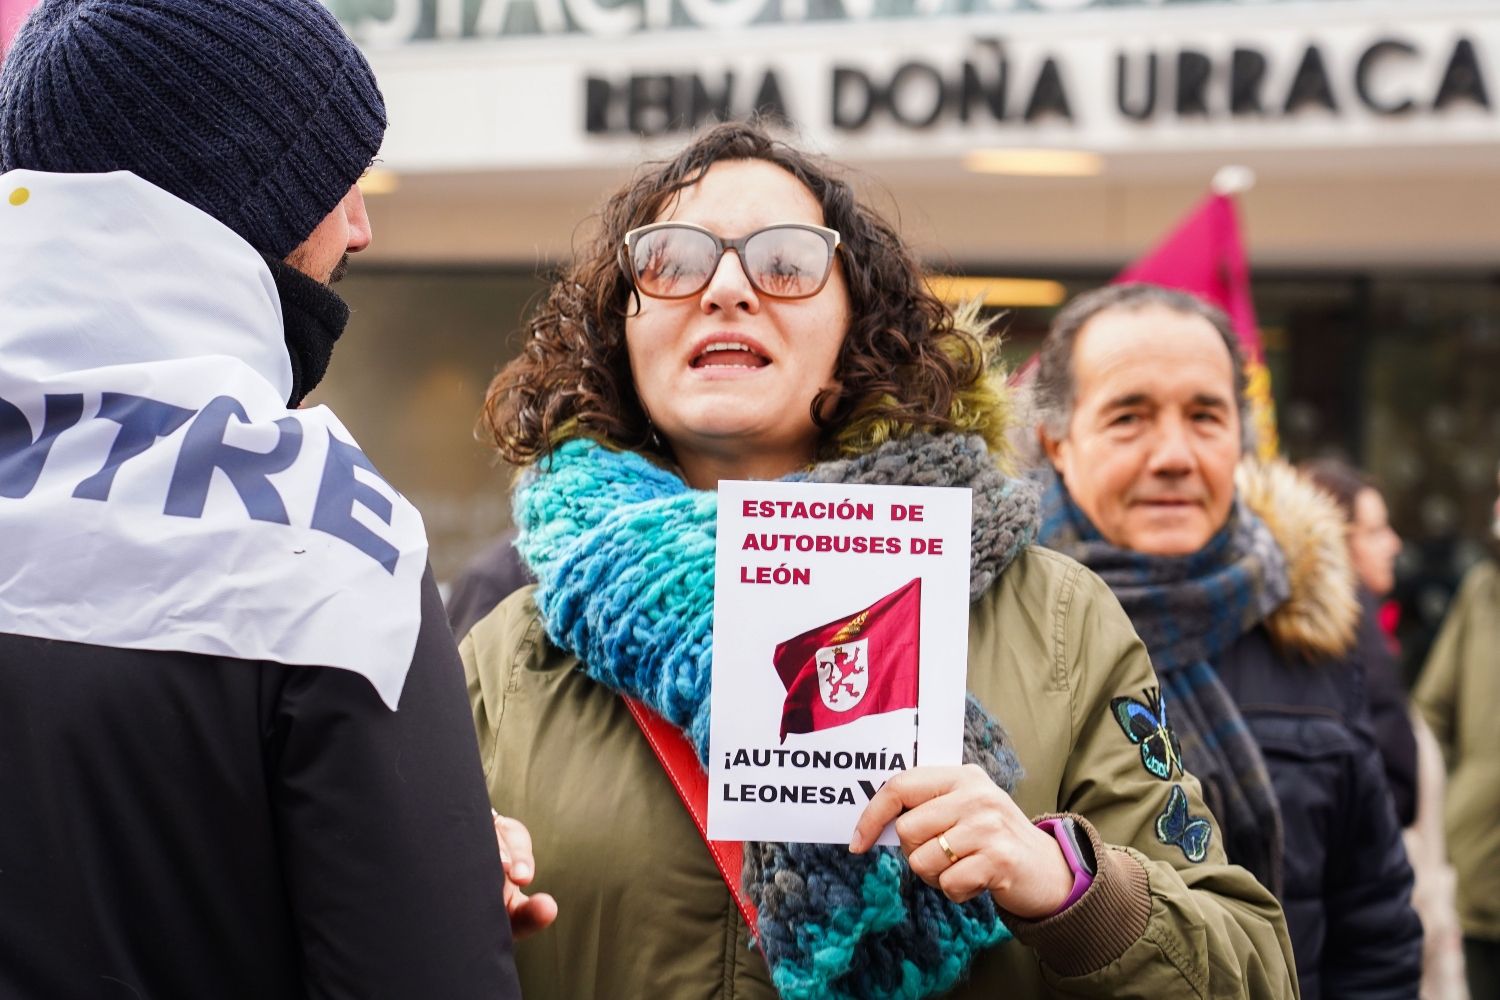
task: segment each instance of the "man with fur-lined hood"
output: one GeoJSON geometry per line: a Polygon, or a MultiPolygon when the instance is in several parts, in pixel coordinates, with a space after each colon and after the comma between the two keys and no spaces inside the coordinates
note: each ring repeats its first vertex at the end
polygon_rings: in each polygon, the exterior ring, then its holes
{"type": "MultiPolygon", "coordinates": [[[[1049,461],[1040,542],[1081,560],[1108,583],[1147,646],[1164,689],[1159,720],[1221,825],[1229,860],[1248,868],[1281,899],[1287,916],[1303,997],[1416,997],[1421,969],[1421,926],[1410,904],[1412,876],[1370,728],[1357,661],[1351,657],[1358,611],[1340,516],[1332,504],[1286,466],[1244,463],[1247,429],[1243,365],[1228,318],[1192,296],[1151,285],[1115,285],[1080,296],[1059,313],[1042,349],[1036,387],[1040,443],[1049,461]]],[[[1172,817],[1163,814],[1157,833],[1172,836],[1172,817]]]]}

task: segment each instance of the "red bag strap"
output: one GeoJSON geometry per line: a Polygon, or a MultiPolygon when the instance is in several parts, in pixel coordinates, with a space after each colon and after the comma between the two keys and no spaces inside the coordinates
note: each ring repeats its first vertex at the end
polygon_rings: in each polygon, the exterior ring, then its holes
{"type": "Polygon", "coordinates": [[[707,833],[706,814],[709,781],[690,743],[679,730],[638,700],[621,696],[668,776],[682,802],[686,806],[724,881],[731,891],[742,917],[753,935],[758,934],[758,918],[755,908],[742,889],[743,844],[739,842],[709,840],[707,833]]]}

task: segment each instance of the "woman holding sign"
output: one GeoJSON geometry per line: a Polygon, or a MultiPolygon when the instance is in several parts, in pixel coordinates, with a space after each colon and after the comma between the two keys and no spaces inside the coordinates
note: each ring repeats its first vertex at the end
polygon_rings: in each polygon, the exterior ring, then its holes
{"type": "Polygon", "coordinates": [[[540,584],[509,599],[472,630],[463,647],[481,749],[496,808],[530,825],[542,871],[534,884],[559,900],[555,928],[518,946],[518,964],[528,997],[692,997],[1293,996],[1291,961],[1282,916],[1273,898],[1242,870],[1228,866],[1193,777],[1182,773],[1146,654],[1107,589],[1073,561],[1029,545],[1038,521],[1035,493],[1000,471],[1008,413],[978,337],[932,296],[900,238],[823,165],[746,124],[709,130],[672,160],[651,166],[605,205],[599,234],[549,292],[516,359],[493,383],[485,415],[504,458],[528,466],[516,491],[519,548],[540,584]],[[791,479],[818,483],[959,486],[973,490],[968,689],[963,766],[910,768],[876,797],[849,844],[704,844],[683,801],[701,797],[708,735],[717,487],[719,481],[791,479]],[[871,846],[877,831],[900,810],[898,849],[871,846]],[[672,754],[686,736],[687,766],[672,754]]]}

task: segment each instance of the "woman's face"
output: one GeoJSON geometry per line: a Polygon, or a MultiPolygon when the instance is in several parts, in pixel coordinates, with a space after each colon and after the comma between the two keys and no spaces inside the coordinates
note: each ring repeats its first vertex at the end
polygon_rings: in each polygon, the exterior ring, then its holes
{"type": "MultiPolygon", "coordinates": [[[[640,295],[640,311],[626,319],[627,348],[636,391],[658,433],[670,444],[690,485],[711,489],[723,478],[777,478],[812,461],[818,436],[809,407],[819,391],[833,384],[836,360],[851,319],[847,286],[837,262],[826,285],[813,297],[789,300],[759,295],[747,279],[736,251],[727,251],[703,292],[685,299],[663,300],[640,295]]],[[[738,238],[775,223],[825,224],[820,204],[800,181],[778,166],[761,160],[734,160],[715,163],[697,184],[683,190],[654,221],[691,222],[725,239],[738,238]]]]}
{"type": "Polygon", "coordinates": [[[1401,539],[1390,526],[1387,508],[1379,492],[1372,488],[1365,488],[1356,495],[1353,507],[1354,517],[1349,526],[1349,546],[1354,569],[1359,580],[1375,596],[1384,596],[1394,589],[1394,565],[1402,547],[1401,539]]]}

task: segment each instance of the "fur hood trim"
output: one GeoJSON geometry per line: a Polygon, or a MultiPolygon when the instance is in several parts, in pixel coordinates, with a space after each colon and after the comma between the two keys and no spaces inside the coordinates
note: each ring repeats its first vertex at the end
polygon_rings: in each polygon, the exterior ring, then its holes
{"type": "MultiPolygon", "coordinates": [[[[953,330],[935,337],[935,349],[966,366],[978,357],[982,371],[974,383],[954,388],[948,416],[952,433],[981,435],[1001,470],[1010,473],[1016,468],[1009,435],[1015,424],[1015,413],[1005,372],[998,362],[998,341],[990,331],[993,320],[985,319],[980,312],[981,302],[977,299],[953,309],[953,330]]],[[[819,459],[857,458],[881,446],[925,428],[871,412],[872,406],[858,407],[833,437],[831,450],[819,459]]],[[[895,403],[892,396],[877,402],[895,403]]]]}
{"type": "Polygon", "coordinates": [[[1311,661],[1339,658],[1353,647],[1360,612],[1348,549],[1344,518],[1336,503],[1280,458],[1264,463],[1247,457],[1235,472],[1239,498],[1266,523],[1286,559],[1290,597],[1264,622],[1275,644],[1284,651],[1300,653],[1311,661]]]}

